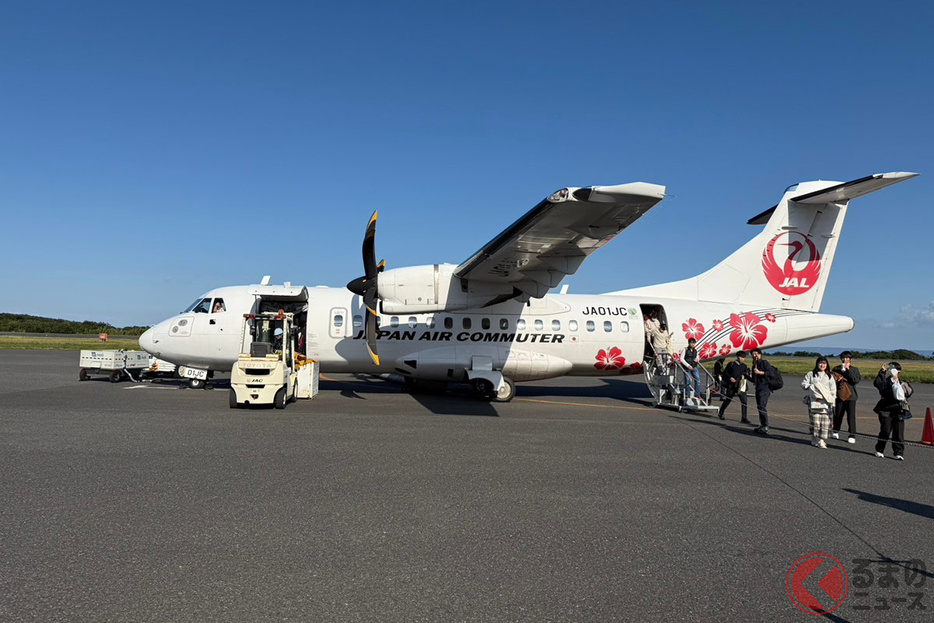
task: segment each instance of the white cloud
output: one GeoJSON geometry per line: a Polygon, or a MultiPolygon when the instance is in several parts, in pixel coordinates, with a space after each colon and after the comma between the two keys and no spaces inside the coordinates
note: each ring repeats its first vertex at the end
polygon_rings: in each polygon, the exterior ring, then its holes
{"type": "Polygon", "coordinates": [[[899,316],[902,321],[907,324],[912,324],[920,326],[934,326],[934,301],[921,308],[917,308],[911,304],[906,304],[901,307],[899,316]]]}

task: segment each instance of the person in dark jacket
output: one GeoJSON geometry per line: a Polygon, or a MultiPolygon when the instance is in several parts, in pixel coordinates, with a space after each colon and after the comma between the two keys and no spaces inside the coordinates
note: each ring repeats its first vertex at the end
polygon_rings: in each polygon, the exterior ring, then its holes
{"type": "Polygon", "coordinates": [[[849,433],[847,442],[852,444],[856,442],[856,412],[857,392],[855,387],[861,380],[861,375],[858,368],[851,365],[852,355],[851,351],[844,351],[840,354],[841,364],[832,369],[832,374],[836,380],[838,393],[834,408],[832,439],[839,439],[839,433],[844,415],[846,415],[849,433]],[[841,391],[845,391],[843,385],[848,386],[850,395],[845,401],[840,398],[841,391]]]}
{"type": "Polygon", "coordinates": [[[882,367],[874,381],[874,385],[880,394],[880,399],[873,410],[877,413],[880,423],[880,430],[875,448],[875,457],[884,458],[884,452],[887,441],[891,437],[894,456],[895,460],[904,460],[904,423],[902,402],[906,400],[899,380],[900,364],[896,362],[891,362],[882,367]]]}
{"type": "Polygon", "coordinates": [[[752,378],[755,384],[755,396],[760,426],[754,429],[754,433],[767,435],[769,426],[767,408],[768,401],[772,393],[769,383],[769,379],[774,373],[773,367],[762,357],[762,353],[760,349],[756,348],[751,351],[753,359],[753,367],[751,371],[752,378]]]}
{"type": "Polygon", "coordinates": [[[723,420],[725,410],[730,403],[733,397],[738,397],[741,404],[741,413],[742,417],[741,422],[746,423],[750,423],[747,416],[747,399],[745,383],[749,373],[745,363],[746,351],[738,351],[736,360],[727,364],[723,373],[724,399],[719,409],[718,415],[719,419],[723,420]]]}

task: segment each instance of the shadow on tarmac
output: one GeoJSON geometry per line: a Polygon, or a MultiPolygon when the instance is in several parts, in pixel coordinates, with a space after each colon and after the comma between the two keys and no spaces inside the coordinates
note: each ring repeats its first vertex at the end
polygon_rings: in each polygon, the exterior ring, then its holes
{"type": "Polygon", "coordinates": [[[934,506],[886,496],[882,496],[866,492],[853,489],[844,488],[843,491],[857,495],[859,500],[880,505],[885,506],[930,519],[934,519],[934,506]]]}

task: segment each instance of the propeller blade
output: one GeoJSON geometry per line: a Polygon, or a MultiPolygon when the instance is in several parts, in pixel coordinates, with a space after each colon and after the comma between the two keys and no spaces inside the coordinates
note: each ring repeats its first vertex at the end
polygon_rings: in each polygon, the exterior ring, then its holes
{"type": "Polygon", "coordinates": [[[362,252],[365,275],[367,279],[371,279],[375,277],[378,271],[377,264],[375,257],[375,237],[377,216],[378,212],[374,211],[369,221],[367,226],[362,248],[362,252]]]}
{"type": "Polygon", "coordinates": [[[365,327],[365,337],[368,352],[373,362],[378,366],[380,363],[378,355],[376,342],[378,333],[377,318],[375,311],[368,308],[368,313],[366,314],[365,327]]]}

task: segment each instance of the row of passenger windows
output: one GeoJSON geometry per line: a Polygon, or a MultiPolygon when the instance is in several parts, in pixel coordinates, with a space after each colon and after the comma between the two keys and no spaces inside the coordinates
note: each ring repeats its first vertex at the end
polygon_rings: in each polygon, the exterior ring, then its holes
{"type": "MultiPolygon", "coordinates": [[[[418,324],[418,319],[414,316],[410,316],[404,326],[399,316],[390,316],[389,321],[389,328],[395,329],[401,326],[414,329],[418,324]]],[[[474,319],[467,317],[463,317],[460,324],[462,329],[469,330],[473,329],[474,319]]],[[[498,330],[506,331],[510,330],[510,320],[506,318],[498,318],[498,330]]],[[[485,330],[491,329],[493,321],[489,318],[484,317],[479,320],[479,328],[485,330]]],[[[443,329],[454,329],[454,318],[450,316],[444,316],[442,322],[443,329]]],[[[545,331],[545,321],[541,319],[535,319],[532,324],[532,328],[536,331],[545,331]]],[[[562,331],[562,321],[553,318],[550,322],[550,331],[562,331]]],[[[584,322],[584,327],[587,332],[595,332],[597,328],[597,323],[591,319],[584,322]]],[[[525,319],[518,319],[515,324],[515,330],[523,331],[529,328],[525,319]]],[[[568,320],[567,329],[572,332],[580,331],[578,320],[568,320]]],[[[614,325],[612,321],[607,320],[602,322],[603,331],[608,333],[614,331],[614,325]]],[[[353,318],[354,329],[360,329],[363,325],[363,317],[356,314],[353,318]]],[[[630,329],[628,321],[620,321],[618,327],[620,332],[628,333],[630,329]]],[[[426,326],[430,329],[434,329],[436,325],[435,317],[431,316],[427,318],[426,326]]],[[[334,316],[334,325],[340,327],[343,323],[343,316],[339,314],[334,316]]]]}

